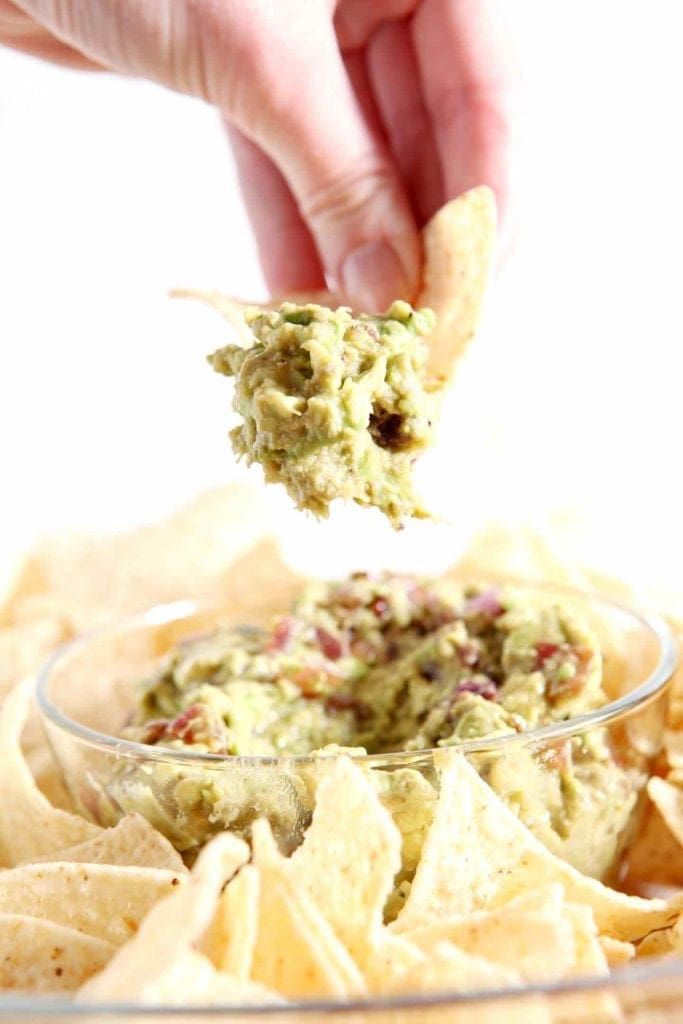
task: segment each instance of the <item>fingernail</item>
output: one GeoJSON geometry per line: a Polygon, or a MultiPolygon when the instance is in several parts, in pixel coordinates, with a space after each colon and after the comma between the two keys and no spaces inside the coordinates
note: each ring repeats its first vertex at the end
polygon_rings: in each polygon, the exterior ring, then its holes
{"type": "Polygon", "coordinates": [[[344,297],[359,312],[382,313],[393,300],[406,297],[408,292],[406,273],[396,252],[387,241],[381,240],[376,242],[369,242],[352,251],[343,261],[340,277],[344,297]]]}

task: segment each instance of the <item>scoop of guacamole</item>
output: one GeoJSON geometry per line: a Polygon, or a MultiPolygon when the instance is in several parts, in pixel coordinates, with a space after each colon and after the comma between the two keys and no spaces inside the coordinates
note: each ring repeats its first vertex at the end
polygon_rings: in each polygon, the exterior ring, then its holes
{"type": "Polygon", "coordinates": [[[262,465],[267,481],[282,483],[298,507],[325,518],[334,499],[352,500],[361,505],[378,507],[397,528],[405,518],[428,516],[413,488],[412,467],[419,454],[432,443],[438,395],[425,387],[426,346],[424,339],[434,327],[435,317],[429,309],[414,310],[407,302],[395,301],[383,316],[354,316],[348,308],[329,309],[313,304],[285,303],[275,310],[249,309],[244,316],[255,338],[250,348],[229,344],[208,358],[215,371],[235,378],[234,408],[243,422],[230,433],[235,454],[262,465]]]}

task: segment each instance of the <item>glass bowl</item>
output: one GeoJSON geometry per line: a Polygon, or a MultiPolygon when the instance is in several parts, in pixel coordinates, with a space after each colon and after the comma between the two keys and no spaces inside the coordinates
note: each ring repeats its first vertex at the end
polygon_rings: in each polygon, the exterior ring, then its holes
{"type": "Polygon", "coordinates": [[[0,996],[0,1022],[7,1024],[162,1024],[213,1024],[220,1021],[249,1024],[336,1024],[457,1024],[578,1024],[683,1024],[683,960],[659,959],[651,961],[638,961],[617,970],[608,978],[579,978],[553,985],[460,994],[446,992],[428,996],[371,999],[343,1004],[314,1001],[295,1003],[282,1007],[235,1006],[192,1007],[135,1006],[128,1003],[72,1004],[65,999],[0,996]]]}
{"type": "MultiPolygon", "coordinates": [[[[136,685],[151,673],[161,656],[182,639],[229,621],[218,603],[178,601],[82,638],[59,650],[38,676],[37,700],[49,741],[78,811],[100,824],[112,825],[131,809],[143,814],[190,859],[213,833],[228,828],[247,834],[254,818],[266,816],[285,853],[299,845],[310,819],[317,780],[331,762],[324,756],[256,757],[181,752],[117,738],[134,705],[136,685]]],[[[585,715],[521,733],[463,743],[460,749],[488,782],[551,850],[585,873],[611,882],[616,879],[639,821],[645,786],[661,747],[666,705],[666,689],[676,665],[675,645],[667,625],[656,616],[630,609],[594,594],[562,587],[514,584],[514,590],[529,603],[558,600],[579,610],[598,634],[605,658],[604,684],[611,702],[585,715]],[[580,787],[568,786],[568,764],[580,787]]],[[[433,750],[355,756],[370,773],[380,795],[395,810],[397,800],[409,802],[411,813],[427,814],[439,788],[433,750]]]]}

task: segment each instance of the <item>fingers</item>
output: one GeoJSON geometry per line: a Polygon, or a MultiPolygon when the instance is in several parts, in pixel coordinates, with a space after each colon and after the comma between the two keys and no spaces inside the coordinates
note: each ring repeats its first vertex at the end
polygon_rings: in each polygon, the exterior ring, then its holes
{"type": "Polygon", "coordinates": [[[353,305],[372,311],[383,309],[395,297],[413,298],[418,285],[420,252],[417,230],[405,191],[389,152],[367,122],[347,74],[330,21],[312,18],[308,6],[300,30],[294,26],[286,42],[286,54],[278,44],[258,53],[243,74],[251,76],[251,91],[232,106],[232,120],[261,148],[282,171],[316,243],[329,284],[341,291],[353,305]]]}
{"type": "MultiPolygon", "coordinates": [[[[415,221],[402,182],[387,147],[368,124],[351,85],[336,38],[328,5],[306,0],[229,0],[175,0],[161,4],[144,0],[17,0],[17,5],[68,44],[118,70],[139,74],[210,101],[278,167],[312,236],[329,284],[343,292],[352,304],[370,311],[383,309],[394,297],[413,298],[419,285],[420,247],[415,221]]],[[[283,195],[272,177],[265,194],[283,195]]],[[[279,275],[284,256],[273,258],[272,273],[279,275]]],[[[301,267],[310,265],[310,245],[301,267]]],[[[298,227],[301,246],[305,236],[298,227]]]]}
{"type": "Polygon", "coordinates": [[[268,288],[272,294],[285,294],[296,291],[321,290],[325,284],[323,270],[313,239],[298,210],[294,199],[283,177],[270,160],[256,146],[228,124],[227,128],[236,164],[241,189],[249,218],[255,233],[261,264],[268,288]]]}
{"type": "Polygon", "coordinates": [[[495,190],[500,208],[504,209],[507,197],[508,152],[510,131],[510,104],[514,75],[511,58],[507,48],[502,19],[502,8],[493,0],[424,0],[412,22],[412,33],[423,92],[441,162],[447,196],[454,196],[477,184],[488,184],[495,190]]]}
{"type": "Polygon", "coordinates": [[[356,99],[359,104],[366,123],[380,144],[385,137],[382,121],[373,90],[366,63],[364,51],[352,51],[344,55],[343,60],[356,99]]]}
{"type": "MultiPolygon", "coordinates": [[[[312,236],[299,212],[293,196],[284,178],[269,158],[240,132],[226,123],[226,128],[235,160],[241,190],[247,211],[256,238],[261,266],[271,295],[323,290],[325,286],[324,272],[312,236]]],[[[381,123],[368,81],[362,53],[351,53],[345,59],[346,69],[367,122],[377,135],[381,137],[381,123]]]]}
{"type": "Polygon", "coordinates": [[[392,152],[407,187],[409,196],[419,224],[424,224],[446,199],[439,156],[433,134],[431,122],[422,97],[419,72],[407,21],[387,22],[378,29],[368,45],[367,58],[370,81],[392,152]]]}
{"type": "Polygon", "coordinates": [[[7,0],[0,0],[0,45],[4,45],[28,54],[71,68],[94,70],[101,70],[101,66],[90,60],[77,50],[63,43],[7,0]]]}
{"type": "Polygon", "coordinates": [[[365,46],[375,31],[386,20],[405,18],[415,10],[421,0],[340,0],[335,19],[335,26],[340,45],[343,50],[358,49],[365,46]]]}

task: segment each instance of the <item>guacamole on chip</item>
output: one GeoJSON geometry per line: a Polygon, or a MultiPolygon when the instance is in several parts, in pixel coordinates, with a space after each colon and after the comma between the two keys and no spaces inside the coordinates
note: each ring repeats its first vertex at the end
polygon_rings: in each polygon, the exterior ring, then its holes
{"type": "Polygon", "coordinates": [[[427,389],[425,375],[428,352],[424,339],[434,327],[434,316],[430,309],[415,310],[407,302],[395,301],[383,316],[355,315],[346,306],[332,310],[312,303],[303,305],[288,302],[273,310],[247,309],[243,316],[253,335],[251,346],[227,345],[208,358],[215,371],[235,378],[234,407],[243,422],[230,433],[234,453],[262,465],[267,481],[282,483],[298,507],[326,517],[331,502],[339,498],[377,507],[398,527],[405,517],[427,516],[413,489],[412,468],[417,457],[433,440],[439,388],[427,389]]]}
{"type": "Polygon", "coordinates": [[[398,529],[407,518],[429,516],[415,492],[410,474],[418,455],[433,442],[438,400],[477,329],[496,243],[496,207],[492,189],[481,185],[446,203],[422,229],[424,257],[422,286],[415,307],[397,299],[383,315],[369,315],[343,306],[343,296],[320,292],[273,300],[266,306],[241,302],[214,290],[174,289],[175,296],[197,299],[216,309],[229,323],[239,344],[226,345],[208,357],[213,369],[235,379],[233,407],[242,421],[230,434],[235,454],[262,466],[267,481],[282,483],[298,507],[325,518],[332,501],[341,499],[379,508],[398,529]]]}

